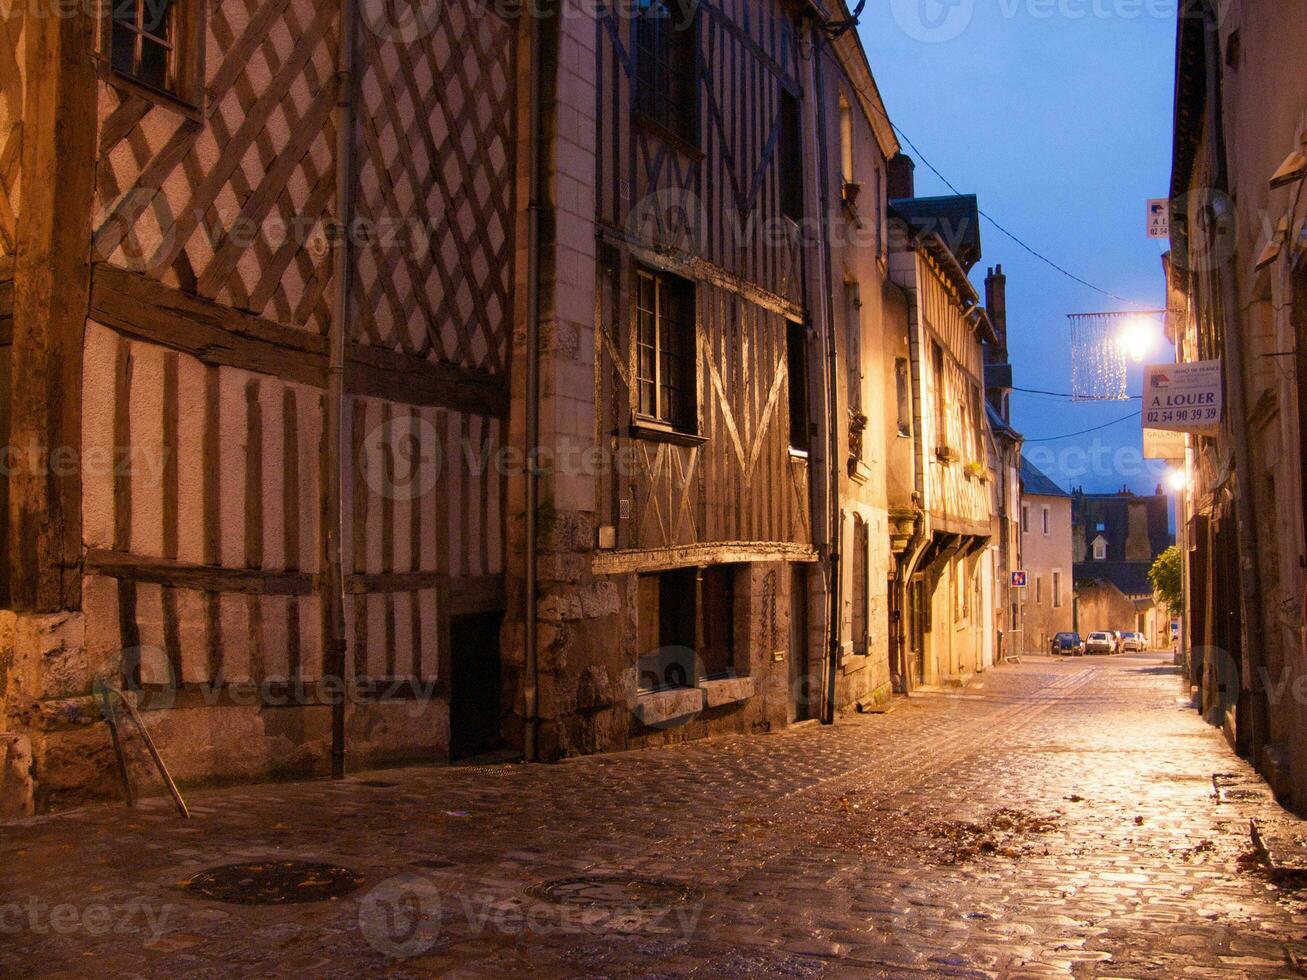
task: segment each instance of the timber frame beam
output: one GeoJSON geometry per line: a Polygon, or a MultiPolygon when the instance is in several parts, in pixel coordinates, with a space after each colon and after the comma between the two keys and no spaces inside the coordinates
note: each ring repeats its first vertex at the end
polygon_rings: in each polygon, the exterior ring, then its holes
{"type": "MultiPolygon", "coordinates": [[[[235,367],[325,389],[327,372],[327,338],[208,301],[135,273],[99,263],[91,276],[90,317],[122,334],[186,353],[207,364],[235,367]]],[[[348,346],[347,393],[396,401],[418,406],[437,406],[495,418],[505,418],[508,402],[505,381],[490,374],[351,342],[348,346]]]]}
{"type": "Polygon", "coordinates": [[[85,8],[72,16],[26,16],[23,56],[26,64],[20,206],[17,218],[11,377],[22,381],[10,387],[11,447],[16,450],[9,480],[7,555],[11,604],[18,611],[49,612],[81,608],[81,475],[78,467],[50,467],[51,452],[80,455],[83,343],[89,300],[89,260],[97,130],[97,100],[94,17],[85,8]]]}

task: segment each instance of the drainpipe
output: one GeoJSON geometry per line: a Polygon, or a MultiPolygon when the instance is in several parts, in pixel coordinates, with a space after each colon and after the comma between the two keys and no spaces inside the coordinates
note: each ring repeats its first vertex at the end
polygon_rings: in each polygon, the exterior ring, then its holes
{"type": "Polygon", "coordinates": [[[527,284],[525,392],[525,440],[527,465],[525,471],[525,558],[523,600],[525,639],[523,695],[524,718],[523,753],[525,762],[536,762],[538,727],[538,627],[537,614],[539,485],[536,458],[539,441],[539,331],[541,283],[540,278],[540,221],[542,208],[543,158],[543,106],[545,82],[542,61],[543,55],[542,16],[530,17],[531,45],[531,72],[529,116],[529,185],[527,215],[527,284]]]}
{"type": "MultiPolygon", "coordinates": [[[[1260,753],[1267,739],[1268,721],[1262,695],[1263,655],[1259,645],[1266,637],[1263,627],[1259,569],[1256,552],[1256,518],[1252,498],[1253,487],[1251,449],[1254,434],[1248,419],[1239,306],[1236,291],[1234,260],[1229,267],[1217,267],[1216,274],[1224,331],[1226,374],[1233,424],[1235,464],[1239,476],[1235,501],[1239,527],[1235,530],[1239,555],[1245,678],[1252,712],[1249,747],[1254,767],[1260,769],[1260,753]]],[[[1209,152],[1218,171],[1217,188],[1228,193],[1229,177],[1222,136],[1219,32],[1214,10],[1209,4],[1205,10],[1206,94],[1208,109],[1212,116],[1207,127],[1209,152]]],[[[1224,210],[1233,207],[1227,194],[1213,198],[1213,211],[1224,210]]],[[[1212,231],[1236,217],[1227,211],[1212,226],[1212,231]]]]}
{"type": "MultiPolygon", "coordinates": [[[[838,670],[841,657],[842,600],[841,561],[841,521],[839,471],[840,455],[837,384],[838,372],[831,265],[833,258],[827,226],[823,219],[820,261],[820,280],[824,306],[825,394],[826,398],[828,507],[829,641],[827,658],[823,671],[823,689],[822,724],[834,724],[838,670]]],[[[816,120],[819,178],[818,184],[821,215],[830,214],[829,162],[826,135],[825,89],[822,56],[825,39],[819,20],[812,21],[814,93],[816,102],[816,120]]]]}
{"type": "Polygon", "coordinates": [[[331,769],[333,778],[342,779],[345,773],[347,647],[345,638],[342,533],[344,522],[342,475],[348,450],[344,440],[345,369],[351,271],[350,231],[353,202],[352,136],[353,118],[354,0],[344,0],[341,9],[341,26],[336,75],[336,228],[333,308],[328,340],[329,356],[324,414],[324,439],[328,448],[324,492],[322,610],[327,641],[325,675],[339,681],[340,687],[331,705],[331,769]]]}

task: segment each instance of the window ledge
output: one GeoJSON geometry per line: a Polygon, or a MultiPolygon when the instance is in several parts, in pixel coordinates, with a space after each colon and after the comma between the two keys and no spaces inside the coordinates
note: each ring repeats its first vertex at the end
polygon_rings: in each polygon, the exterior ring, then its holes
{"type": "Polygon", "coordinates": [[[654,726],[701,712],[704,708],[705,694],[701,688],[681,688],[652,692],[639,692],[633,712],[644,726],[654,726]]]}
{"type": "Polygon", "coordinates": [[[98,73],[100,80],[110,86],[148,101],[156,105],[173,111],[193,122],[204,124],[204,107],[200,102],[171,91],[153,87],[115,70],[101,60],[98,73]]]}
{"type": "Polygon", "coordinates": [[[710,708],[726,704],[748,701],[756,692],[756,681],[752,676],[700,681],[699,688],[702,690],[706,706],[710,708]]]}
{"type": "Polygon", "coordinates": [[[848,472],[851,479],[858,484],[864,484],[868,482],[872,475],[872,470],[861,458],[850,458],[848,468],[848,472]]]}
{"type": "Polygon", "coordinates": [[[700,446],[707,442],[706,438],[697,434],[676,429],[666,425],[646,420],[634,419],[630,425],[630,433],[632,437],[670,443],[683,446],[700,446]]]}

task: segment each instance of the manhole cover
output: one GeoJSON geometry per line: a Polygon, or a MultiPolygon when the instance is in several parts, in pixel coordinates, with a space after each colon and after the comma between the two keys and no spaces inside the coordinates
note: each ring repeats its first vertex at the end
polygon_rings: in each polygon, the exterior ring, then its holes
{"type": "Polygon", "coordinates": [[[528,893],[538,898],[557,904],[580,908],[588,908],[634,910],[662,909],[700,899],[703,893],[684,883],[619,876],[582,876],[555,880],[527,888],[528,893]]]}
{"type": "Polygon", "coordinates": [[[347,868],[328,864],[293,861],[272,861],[234,864],[207,869],[180,883],[178,887],[191,894],[225,902],[249,905],[272,905],[314,902],[332,899],[352,892],[363,884],[363,878],[347,868]]]}

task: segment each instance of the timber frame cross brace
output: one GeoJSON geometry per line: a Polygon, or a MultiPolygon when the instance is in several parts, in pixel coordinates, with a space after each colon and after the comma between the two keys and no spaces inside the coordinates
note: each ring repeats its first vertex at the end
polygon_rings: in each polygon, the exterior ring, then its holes
{"type": "Polygon", "coordinates": [[[123,748],[123,743],[113,702],[113,695],[126,708],[182,818],[189,818],[188,809],[137,709],[131,700],[127,699],[122,691],[97,680],[94,688],[101,698],[105,719],[109,729],[127,806],[135,807],[135,797],[123,748]]]}

